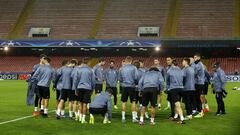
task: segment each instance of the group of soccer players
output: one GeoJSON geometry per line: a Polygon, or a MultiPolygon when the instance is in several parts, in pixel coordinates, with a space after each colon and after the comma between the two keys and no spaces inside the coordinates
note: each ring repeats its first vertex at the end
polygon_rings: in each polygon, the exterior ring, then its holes
{"type": "Polygon", "coordinates": [[[79,61],[75,59],[69,60],[64,60],[61,67],[55,70],[50,66],[51,59],[45,55],[40,55],[40,64],[35,65],[30,79],[33,84],[35,93],[35,102],[34,115],[38,115],[38,106],[40,106],[41,116],[48,117],[48,107],[50,95],[50,85],[53,81],[53,88],[56,92],[56,118],[60,119],[64,118],[64,110],[69,109],[69,118],[74,119],[82,123],[87,123],[86,119],[86,115],[89,111],[89,123],[94,124],[94,115],[101,114],[104,118],[103,123],[111,123],[112,115],[112,101],[111,97],[113,94],[114,100],[114,108],[118,110],[117,102],[118,98],[117,84],[120,83],[120,90],[122,106],[122,123],[126,122],[126,106],[128,99],[130,99],[132,116],[132,122],[144,125],[144,118],[149,118],[148,114],[148,110],[151,111],[150,120],[150,125],[155,125],[156,106],[161,110],[161,99],[163,91],[167,94],[168,106],[166,109],[171,108],[171,113],[169,119],[180,124],[185,124],[185,121],[194,118],[202,118],[209,110],[209,108],[206,97],[210,82],[213,83],[213,90],[216,95],[216,97],[218,108],[216,115],[226,114],[223,99],[226,95],[225,86],[226,81],[224,72],[220,67],[220,63],[216,63],[213,65],[214,73],[211,81],[210,80],[210,76],[205,66],[201,61],[201,56],[197,54],[192,58],[184,58],[182,61],[182,70],[179,66],[177,60],[171,57],[166,57],[167,67],[165,68],[160,65],[160,61],[158,59],[154,59],[152,66],[148,68],[144,67],[144,62],[140,60],[133,60],[133,57],[128,56],[122,61],[122,65],[118,70],[115,65],[115,61],[111,60],[108,68],[104,70],[105,60],[102,58],[99,59],[99,63],[92,68],[88,66],[89,58],[84,58],[79,61]],[[186,117],[184,117],[181,102],[185,103],[186,117]],[[103,84],[106,84],[106,90],[103,92],[103,84]],[[95,95],[92,101],[91,100],[92,95],[94,95],[95,90],[95,95]],[[64,106],[68,100],[68,107],[64,106]],[[138,116],[138,111],[141,114],[138,116]]]}

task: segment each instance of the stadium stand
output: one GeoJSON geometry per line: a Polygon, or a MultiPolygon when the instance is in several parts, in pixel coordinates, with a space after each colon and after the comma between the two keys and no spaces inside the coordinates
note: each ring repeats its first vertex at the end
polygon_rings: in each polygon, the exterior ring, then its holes
{"type": "Polygon", "coordinates": [[[202,1],[196,0],[182,0],[181,10],[178,27],[177,33],[177,37],[184,37],[205,38],[221,38],[232,37],[233,32],[233,14],[234,10],[233,6],[234,0],[222,0],[221,2],[217,0],[200,0],[202,1]]]}
{"type": "MultiPolygon", "coordinates": [[[[22,57],[16,56],[1,56],[0,59],[0,72],[31,72],[33,65],[37,64],[39,60],[39,58],[38,57],[34,57],[20,56],[22,57]]],[[[234,57],[230,57],[232,58],[211,58],[209,59],[209,63],[220,62],[222,67],[225,71],[228,74],[232,74],[236,71],[240,71],[239,67],[240,59],[240,58],[234,57]]],[[[135,61],[136,60],[143,60],[145,64],[146,67],[151,67],[153,64],[153,59],[158,58],[162,66],[166,67],[166,58],[164,57],[150,57],[152,58],[146,57],[133,57],[135,61]]],[[[81,57],[61,56],[55,56],[50,58],[52,59],[51,65],[55,68],[57,68],[61,66],[61,61],[65,59],[73,59],[71,58],[81,59],[81,57]]],[[[121,67],[121,63],[122,61],[125,57],[120,56],[118,57],[104,57],[106,61],[104,68],[107,68],[111,60],[113,60],[116,62],[116,66],[117,68],[121,67]]],[[[97,58],[93,58],[94,64],[92,62],[91,65],[92,66],[97,63],[97,58]]],[[[177,58],[177,60],[180,66],[181,66],[181,62],[182,58],[177,58]]],[[[208,69],[211,73],[212,71],[211,64],[208,65],[208,69]]]]}
{"type": "Polygon", "coordinates": [[[100,30],[98,33],[96,38],[101,39],[109,39],[113,38],[128,39],[136,39],[137,37],[137,28],[140,26],[157,26],[161,28],[162,28],[166,19],[168,10],[169,2],[169,0],[130,0],[132,1],[126,0],[109,0],[108,5],[105,10],[105,13],[103,18],[102,18],[100,30]]]}
{"type": "Polygon", "coordinates": [[[1,0],[0,3],[0,39],[2,39],[7,38],[8,34],[12,29],[14,25],[15,24],[18,17],[19,17],[20,13],[24,6],[27,0],[1,0]]]}
{"type": "Polygon", "coordinates": [[[101,2],[102,1],[96,0],[78,1],[74,0],[70,0],[66,1],[62,0],[43,0],[35,2],[37,3],[24,27],[23,34],[23,38],[27,38],[28,33],[31,27],[48,27],[52,28],[52,30],[50,36],[51,40],[56,38],[61,39],[87,39],[91,30],[93,26],[92,26],[95,20],[99,6],[101,2]]]}

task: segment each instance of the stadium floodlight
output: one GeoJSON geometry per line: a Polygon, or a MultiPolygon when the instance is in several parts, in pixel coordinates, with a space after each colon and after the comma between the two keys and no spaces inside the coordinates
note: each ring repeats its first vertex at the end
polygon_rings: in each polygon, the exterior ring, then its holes
{"type": "Polygon", "coordinates": [[[6,45],[3,50],[6,51],[10,50],[9,49],[8,45],[7,47],[6,45]]]}
{"type": "Polygon", "coordinates": [[[158,45],[156,48],[155,46],[155,51],[160,51],[160,47],[158,45]]]}

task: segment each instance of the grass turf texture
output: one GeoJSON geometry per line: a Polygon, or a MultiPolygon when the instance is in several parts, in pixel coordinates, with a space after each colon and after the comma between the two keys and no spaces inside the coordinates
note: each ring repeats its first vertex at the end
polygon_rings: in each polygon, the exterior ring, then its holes
{"type": "MultiPolygon", "coordinates": [[[[239,106],[240,100],[240,91],[234,91],[230,89],[235,86],[239,86],[239,83],[227,83],[227,89],[229,94],[225,101],[227,115],[223,116],[214,116],[216,109],[216,105],[215,96],[209,90],[208,99],[211,111],[202,119],[194,119],[188,122],[184,125],[179,125],[167,119],[169,114],[170,110],[166,111],[157,111],[156,122],[155,126],[149,126],[149,120],[147,120],[144,126],[140,126],[131,122],[131,113],[128,109],[127,116],[127,122],[124,124],[121,123],[121,118],[120,101],[118,103],[119,110],[113,110],[113,119],[111,124],[105,125],[102,124],[102,116],[95,116],[95,124],[91,125],[87,124],[83,125],[79,123],[69,119],[57,120],[55,118],[55,113],[50,113],[50,118],[45,119],[40,117],[38,118],[29,118],[11,123],[0,125],[0,135],[10,135],[15,134],[22,135],[22,134],[26,135],[30,134],[39,135],[54,134],[58,135],[76,134],[89,135],[93,134],[96,135],[100,134],[109,135],[118,135],[131,134],[144,135],[148,134],[155,135],[164,134],[173,135],[186,135],[190,134],[199,135],[236,135],[240,133],[240,117],[239,119],[240,110],[239,106]]],[[[26,106],[25,103],[27,83],[24,81],[0,81],[0,123],[6,121],[14,119],[25,116],[31,115],[33,110],[33,106],[26,106]]],[[[49,110],[55,109],[55,93],[51,92],[51,97],[49,110]]],[[[164,97],[162,105],[164,108],[166,105],[166,96],[164,93],[164,97]]],[[[89,118],[87,115],[87,122],[89,118]]]]}

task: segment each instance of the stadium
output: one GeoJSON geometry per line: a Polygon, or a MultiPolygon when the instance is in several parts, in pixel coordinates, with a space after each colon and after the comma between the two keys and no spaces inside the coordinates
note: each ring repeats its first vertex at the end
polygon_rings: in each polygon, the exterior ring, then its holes
{"type": "MultiPolygon", "coordinates": [[[[209,134],[224,135],[236,135],[240,133],[239,103],[240,87],[240,0],[103,0],[0,0],[0,127],[1,135],[24,134],[34,135],[51,134],[63,135],[68,134],[102,134],[109,135],[140,134],[165,134],[186,135],[190,134],[203,135],[209,134]],[[175,72],[171,74],[172,66],[178,68],[181,72],[190,65],[190,58],[194,59],[196,65],[200,62],[209,75],[209,80],[206,94],[202,93],[197,97],[201,108],[196,115],[201,114],[200,118],[195,117],[194,110],[196,112],[195,103],[188,103],[194,105],[191,109],[192,113],[188,115],[187,99],[183,93],[177,95],[180,99],[174,99],[176,93],[171,92],[170,86],[176,82],[171,82],[170,75],[175,76],[175,72]],[[128,86],[124,86],[129,71],[125,66],[130,64],[136,73],[143,62],[144,74],[139,78],[133,79],[133,86],[138,93],[133,97],[144,97],[144,88],[140,90],[140,84],[144,85],[143,78],[154,72],[150,78],[151,81],[160,70],[156,65],[163,67],[163,73],[157,77],[162,76],[162,86],[158,85],[160,93],[151,96],[151,104],[144,105],[144,99],[133,107],[133,103],[123,99],[126,93],[132,96],[128,86]],[[92,115],[92,109],[96,98],[96,104],[103,100],[96,97],[106,94],[114,95],[107,81],[106,73],[111,67],[112,63],[118,74],[115,85],[117,93],[114,97],[110,97],[112,106],[107,105],[108,113],[104,113],[104,122],[102,115],[92,115]],[[58,97],[56,93],[60,79],[63,75],[58,72],[66,59],[65,67],[71,67],[70,87],[75,93],[76,103],[71,101],[73,109],[70,113],[70,101],[65,102],[62,91],[58,97]],[[78,100],[83,95],[80,81],[83,77],[82,73],[93,73],[93,78],[89,102],[85,96],[78,100]],[[46,65],[51,66],[53,76],[48,79],[48,93],[45,99],[44,87],[39,84],[42,74],[49,72],[46,65]],[[220,83],[225,83],[220,91],[215,86],[220,83]],[[224,111],[218,111],[223,101],[225,105],[224,111]],[[86,106],[84,114],[84,109],[74,110],[75,103],[78,108],[86,106]],[[146,109],[151,119],[147,117],[142,106],[146,109]],[[157,95],[162,97],[153,105],[157,95]],[[35,82],[38,88],[38,92],[32,86],[35,82]],[[183,116],[178,109],[181,105],[183,116]],[[97,75],[102,73],[102,81],[97,75]],[[77,73],[72,71],[79,66],[77,73]],[[219,79],[215,77],[224,72],[219,79]],[[184,119],[191,115],[190,121],[184,119]],[[78,85],[73,90],[74,82],[78,85]],[[35,65],[40,63],[39,67],[35,69],[35,65]],[[63,99],[64,105],[59,105],[63,99]],[[123,105],[126,101],[126,111],[123,105]],[[167,63],[170,57],[171,64],[167,63]],[[221,69],[218,75],[217,68],[221,69]],[[110,117],[109,108],[112,108],[110,117]],[[61,115],[64,109],[66,114],[61,115]],[[172,116],[168,116],[172,113],[176,114],[172,116]],[[36,100],[37,95],[41,98],[36,100]],[[81,63],[85,69],[81,68],[81,63]],[[95,92],[100,88],[100,92],[95,92]],[[42,60],[44,64],[40,65],[42,60]]],[[[186,84],[186,75],[181,78],[182,85],[186,84]]],[[[196,70],[198,70],[195,65],[193,78],[197,76],[196,70]]],[[[195,79],[194,86],[199,85],[195,79]]],[[[129,99],[134,101],[138,99],[129,99]]]]}

